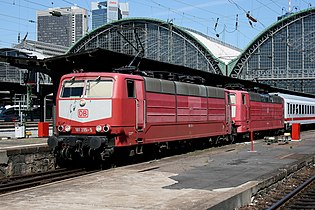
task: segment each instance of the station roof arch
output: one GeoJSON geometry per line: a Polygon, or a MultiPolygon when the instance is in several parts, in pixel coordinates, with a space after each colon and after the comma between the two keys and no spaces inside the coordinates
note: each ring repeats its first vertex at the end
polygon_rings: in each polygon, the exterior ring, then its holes
{"type": "Polygon", "coordinates": [[[315,55],[314,51],[315,47],[315,8],[310,8],[294,13],[290,13],[278,18],[277,22],[267,28],[254,39],[244,50],[238,57],[229,63],[229,69],[231,69],[231,76],[243,79],[257,81],[273,86],[313,94],[315,94],[315,55]]]}
{"type": "Polygon", "coordinates": [[[98,28],[90,32],[83,37],[70,48],[67,53],[77,53],[92,49],[99,48],[136,56],[143,53],[143,57],[162,62],[178,65],[222,75],[225,74],[225,64],[231,60],[230,55],[235,57],[239,55],[241,50],[237,48],[205,35],[190,29],[180,27],[175,25],[170,22],[165,22],[157,19],[139,18],[130,18],[109,23],[98,28]]]}

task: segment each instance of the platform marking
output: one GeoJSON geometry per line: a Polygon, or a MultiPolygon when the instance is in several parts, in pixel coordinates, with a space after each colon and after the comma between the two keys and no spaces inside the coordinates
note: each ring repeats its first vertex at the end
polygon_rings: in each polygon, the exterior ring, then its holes
{"type": "Polygon", "coordinates": [[[37,144],[22,145],[13,146],[5,147],[0,147],[0,150],[7,149],[17,148],[21,148],[22,146],[22,148],[26,147],[41,146],[47,145],[47,143],[39,143],[37,144]]]}
{"type": "Polygon", "coordinates": [[[292,153],[279,157],[279,159],[283,159],[293,155],[296,153],[292,153]]]}

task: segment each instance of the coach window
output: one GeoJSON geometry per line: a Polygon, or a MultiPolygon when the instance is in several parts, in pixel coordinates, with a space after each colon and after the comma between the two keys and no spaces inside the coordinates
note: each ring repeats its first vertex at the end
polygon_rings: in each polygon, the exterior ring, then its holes
{"type": "Polygon", "coordinates": [[[292,104],[292,109],[291,110],[292,114],[296,114],[296,108],[295,104],[292,104]]]}
{"type": "Polygon", "coordinates": [[[304,114],[307,114],[307,105],[304,105],[304,114]]]}
{"type": "Polygon", "coordinates": [[[298,107],[299,107],[298,110],[298,114],[301,114],[302,112],[302,105],[299,104],[298,107]]]}
{"type": "Polygon", "coordinates": [[[296,114],[296,108],[295,104],[293,104],[293,108],[292,112],[294,112],[291,114],[296,114]]]}
{"type": "Polygon", "coordinates": [[[291,104],[289,103],[287,103],[287,114],[291,114],[291,104]]]}
{"type": "Polygon", "coordinates": [[[134,83],[134,81],[132,80],[127,80],[127,86],[128,98],[135,98],[134,83]]]}

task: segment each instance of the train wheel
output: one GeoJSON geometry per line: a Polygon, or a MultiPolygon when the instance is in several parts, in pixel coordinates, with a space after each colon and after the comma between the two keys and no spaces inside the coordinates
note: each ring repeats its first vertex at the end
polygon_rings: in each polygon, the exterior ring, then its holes
{"type": "Polygon", "coordinates": [[[58,151],[56,154],[55,164],[55,168],[69,168],[69,161],[66,160],[62,157],[61,152],[62,151],[58,151]]]}

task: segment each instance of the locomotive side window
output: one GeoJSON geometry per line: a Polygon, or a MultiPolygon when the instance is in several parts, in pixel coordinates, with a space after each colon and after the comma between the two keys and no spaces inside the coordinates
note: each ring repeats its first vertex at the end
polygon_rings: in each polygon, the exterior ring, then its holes
{"type": "Polygon", "coordinates": [[[236,104],[236,95],[234,94],[229,94],[229,104],[236,104]]]}
{"type": "Polygon", "coordinates": [[[84,81],[65,81],[63,84],[61,95],[62,98],[70,98],[81,97],[83,94],[84,85],[84,81]]]}
{"type": "Polygon", "coordinates": [[[86,92],[85,96],[86,95],[88,97],[97,97],[110,98],[112,97],[113,89],[113,81],[111,80],[89,80],[91,81],[87,81],[86,92]]]}
{"type": "Polygon", "coordinates": [[[127,80],[127,86],[128,98],[135,98],[134,82],[133,80],[127,80]]]}
{"type": "Polygon", "coordinates": [[[245,94],[242,94],[242,104],[246,104],[246,99],[245,94]]]}

